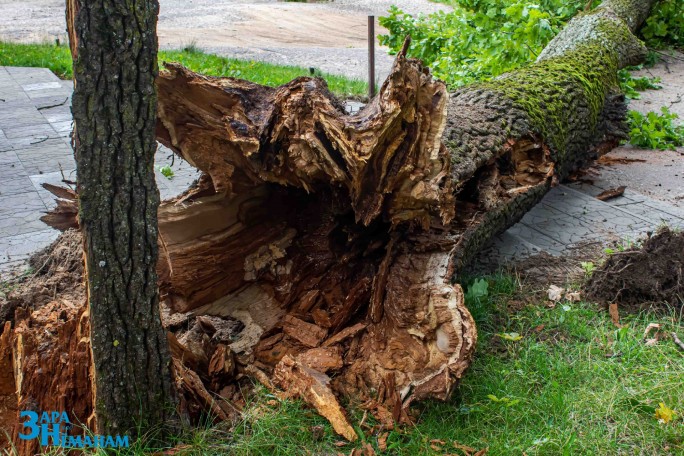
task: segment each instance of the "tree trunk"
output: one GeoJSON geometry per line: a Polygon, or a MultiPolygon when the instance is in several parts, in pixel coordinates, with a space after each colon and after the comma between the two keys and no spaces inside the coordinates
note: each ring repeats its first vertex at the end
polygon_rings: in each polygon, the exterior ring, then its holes
{"type": "Polygon", "coordinates": [[[76,52],[74,62],[75,87],[72,110],[76,127],[74,133],[78,174],[79,218],[84,237],[87,292],[91,325],[91,341],[94,364],[95,404],[98,431],[103,434],[128,434],[134,437],[138,432],[167,425],[175,415],[171,384],[170,361],[166,337],[160,322],[156,267],[158,255],[157,211],[160,202],[153,171],[156,144],[154,134],[157,98],[154,83],[157,72],[157,46],[156,29],[158,1],[135,0],[124,4],[110,0],[80,1],[74,13],[73,3],[69,12],[75,19],[76,52]]]}
{"type": "MultiPolygon", "coordinates": [[[[379,95],[357,114],[348,116],[320,79],[300,78],[276,89],[230,78],[207,78],[172,64],[156,78],[159,95],[157,138],[205,173],[194,188],[159,207],[159,262],[157,266],[165,327],[176,335],[170,335],[182,403],[195,402],[220,415],[208,402],[214,393],[229,398],[231,385],[246,375],[305,399],[332,422],[336,431],[350,440],[357,438],[335,395],[360,396],[383,424],[408,419],[403,411],[410,401],[431,398],[446,399],[471,362],[478,334],[454,276],[486,242],[521,218],[554,184],[585,163],[614,147],[625,134],[625,105],[616,80],[617,69],[640,62],[646,50],[632,34],[645,18],[653,1],[607,0],[599,9],[575,17],[531,66],[447,94],[444,84],[431,78],[427,69],[401,52],[379,95]],[[224,328],[238,321],[242,330],[227,337],[224,328]]],[[[62,205],[46,220],[56,226],[73,226],[71,196],[62,192],[62,205]]],[[[110,241],[128,243],[128,238],[110,230],[110,241]]],[[[106,276],[110,285],[119,277],[107,266],[106,276]]],[[[117,169],[105,166],[113,176],[128,165],[124,160],[117,169]]],[[[119,205],[103,199],[103,210],[119,205]]],[[[82,209],[90,196],[80,193],[82,209]]],[[[95,265],[102,259],[89,253],[95,265]]],[[[139,315],[132,308],[123,315],[139,315]]]]}

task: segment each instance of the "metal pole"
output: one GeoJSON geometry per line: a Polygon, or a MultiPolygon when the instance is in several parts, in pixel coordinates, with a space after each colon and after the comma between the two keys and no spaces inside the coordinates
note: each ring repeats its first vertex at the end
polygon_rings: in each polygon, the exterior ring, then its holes
{"type": "Polygon", "coordinates": [[[373,98],[375,95],[375,35],[374,31],[375,21],[375,16],[368,16],[368,71],[369,81],[368,85],[369,87],[369,98],[373,98]]]}

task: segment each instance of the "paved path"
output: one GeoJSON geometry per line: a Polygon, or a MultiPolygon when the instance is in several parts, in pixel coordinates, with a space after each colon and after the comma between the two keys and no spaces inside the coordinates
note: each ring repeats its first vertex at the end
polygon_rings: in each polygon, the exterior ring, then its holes
{"type": "MultiPolygon", "coordinates": [[[[72,127],[71,102],[72,82],[60,80],[46,68],[26,68],[0,67],[0,275],[23,265],[31,253],[50,244],[58,235],[57,231],[47,227],[39,219],[46,211],[55,205],[53,196],[42,188],[41,184],[46,182],[61,185],[63,179],[75,181],[75,164],[69,136],[72,127]]],[[[170,181],[157,171],[157,180],[162,198],[168,198],[184,190],[198,175],[196,170],[177,158],[173,167],[175,175],[170,181]]],[[[156,157],[158,167],[171,163],[169,150],[160,147],[156,157]]]]}
{"type": "MultiPolygon", "coordinates": [[[[75,180],[73,155],[69,139],[71,127],[70,99],[72,88],[71,81],[61,81],[47,69],[0,67],[0,273],[21,268],[32,252],[47,245],[56,238],[58,232],[46,227],[39,219],[43,213],[54,206],[54,198],[39,185],[45,182],[63,185],[62,179],[75,180]]],[[[558,186],[547,195],[542,202],[525,216],[522,221],[497,238],[492,246],[481,255],[482,261],[497,264],[543,251],[559,255],[576,244],[588,241],[601,242],[624,238],[633,239],[664,224],[684,228],[684,210],[675,203],[657,199],[628,189],[623,196],[604,203],[593,197],[615,183],[612,178],[602,178],[600,173],[592,178],[594,184],[582,183],[558,186]]],[[[173,167],[175,175],[170,181],[157,171],[157,180],[162,198],[168,198],[183,191],[198,175],[197,171],[177,158],[173,167]]],[[[684,191],[684,159],[673,160],[667,171],[673,176],[667,184],[676,191],[684,191]]],[[[171,162],[169,149],[159,147],[156,158],[158,168],[171,162]]],[[[663,157],[662,153],[655,151],[653,157],[663,157]]],[[[659,176],[652,181],[666,182],[659,176]]],[[[641,157],[648,157],[649,152],[641,152],[641,157]]],[[[643,166],[639,163],[626,166],[643,166]]]]}

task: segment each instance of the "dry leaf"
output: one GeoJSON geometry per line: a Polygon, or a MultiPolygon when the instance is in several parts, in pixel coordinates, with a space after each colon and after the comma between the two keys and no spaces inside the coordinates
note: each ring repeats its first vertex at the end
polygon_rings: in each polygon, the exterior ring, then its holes
{"type": "Polygon", "coordinates": [[[563,295],[564,289],[555,285],[551,285],[548,290],[548,297],[551,301],[556,302],[561,300],[563,295]]]}
{"type": "Polygon", "coordinates": [[[453,446],[457,449],[458,449],[464,452],[468,456],[470,456],[477,451],[475,448],[469,447],[465,445],[463,445],[457,442],[453,442],[453,446]]]}
{"type": "Polygon", "coordinates": [[[379,436],[378,439],[378,447],[380,451],[384,451],[387,450],[387,444],[388,432],[385,432],[379,436]]]}
{"type": "Polygon", "coordinates": [[[567,301],[574,302],[578,302],[582,299],[581,298],[580,292],[568,292],[567,294],[566,292],[565,298],[567,301]]]}
{"type": "Polygon", "coordinates": [[[611,317],[611,319],[613,323],[617,328],[621,328],[623,327],[621,323],[620,324],[620,319],[618,309],[618,304],[616,303],[612,303],[610,304],[609,305],[609,313],[611,317]]]}

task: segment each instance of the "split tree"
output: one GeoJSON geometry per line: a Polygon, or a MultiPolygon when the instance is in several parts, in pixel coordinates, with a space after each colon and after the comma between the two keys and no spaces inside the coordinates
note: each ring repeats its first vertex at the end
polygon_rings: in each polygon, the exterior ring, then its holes
{"type": "MultiPolygon", "coordinates": [[[[320,79],[300,78],[274,89],[235,79],[205,77],[171,64],[157,77],[158,99],[157,138],[205,174],[191,190],[159,207],[159,286],[165,324],[170,338],[176,384],[185,412],[194,404],[225,418],[230,413],[211,399],[230,390],[229,384],[248,376],[306,399],[331,421],[338,432],[351,440],[357,437],[336,400],[336,394],[364,398],[381,420],[402,420],[402,410],[413,400],[448,397],[469,364],[476,344],[476,329],[454,276],[491,237],[517,221],[559,180],[619,143],[626,135],[624,98],[619,92],[616,70],[640,62],[647,50],[633,34],[648,15],[652,1],[608,0],[591,12],[579,13],[529,67],[451,93],[419,63],[400,54],[379,93],[361,112],[349,116],[320,79]],[[245,327],[227,339],[218,337],[221,322],[238,320],[245,327]]],[[[68,197],[47,220],[57,227],[76,225],[68,197]]],[[[41,391],[19,391],[42,401],[41,391]]],[[[55,350],[61,340],[43,350],[55,350]]],[[[14,370],[24,373],[20,360],[14,370]]]]}

